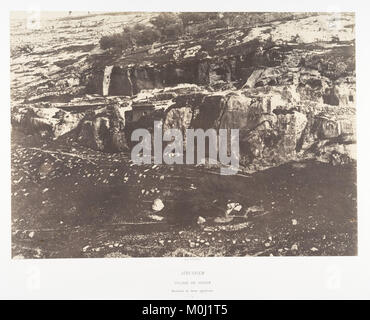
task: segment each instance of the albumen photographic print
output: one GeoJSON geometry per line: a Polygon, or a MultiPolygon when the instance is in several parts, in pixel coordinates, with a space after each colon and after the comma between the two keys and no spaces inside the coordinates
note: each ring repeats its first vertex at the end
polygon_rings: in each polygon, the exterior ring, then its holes
{"type": "Polygon", "coordinates": [[[357,256],[357,196],[355,16],[353,12],[123,12],[69,11],[11,11],[10,18],[11,171],[11,253],[13,259],[180,257],[231,257],[290,256],[357,256]]]}

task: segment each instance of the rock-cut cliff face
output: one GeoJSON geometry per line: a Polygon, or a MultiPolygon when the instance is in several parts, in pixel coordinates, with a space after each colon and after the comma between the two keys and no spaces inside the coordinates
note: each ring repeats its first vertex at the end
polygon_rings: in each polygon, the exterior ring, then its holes
{"type": "MultiPolygon", "coordinates": [[[[153,131],[153,120],[163,121],[163,128],[178,128],[184,131],[189,128],[239,129],[240,139],[241,165],[246,170],[254,171],[286,162],[306,158],[314,158],[334,164],[345,163],[356,160],[356,117],[354,18],[351,14],[320,14],[281,21],[277,21],[246,28],[222,28],[210,31],[201,37],[141,48],[129,53],[104,52],[90,47],[86,53],[75,53],[65,61],[69,74],[59,67],[44,77],[37,90],[32,90],[32,85],[24,81],[25,90],[30,92],[25,99],[13,98],[12,124],[32,133],[40,133],[61,141],[73,141],[94,149],[110,152],[130,151],[130,134],[136,128],[147,128],[153,131]]],[[[13,59],[13,69],[17,70],[18,56],[13,59]]]]}
{"type": "MultiPolygon", "coordinates": [[[[238,128],[240,137],[241,164],[252,171],[293,160],[305,158],[315,158],[335,164],[351,162],[356,158],[355,146],[356,142],[355,117],[355,110],[350,107],[344,107],[321,104],[306,104],[282,99],[278,105],[274,102],[277,88],[274,88],[274,94],[270,97],[264,92],[262,96],[258,96],[258,92],[254,92],[252,98],[250,90],[240,90],[222,94],[216,93],[202,97],[202,102],[194,106],[190,104],[178,104],[167,112],[164,122],[166,128],[202,128],[231,129],[238,128]]],[[[279,89],[285,91],[285,87],[279,89]]]]}

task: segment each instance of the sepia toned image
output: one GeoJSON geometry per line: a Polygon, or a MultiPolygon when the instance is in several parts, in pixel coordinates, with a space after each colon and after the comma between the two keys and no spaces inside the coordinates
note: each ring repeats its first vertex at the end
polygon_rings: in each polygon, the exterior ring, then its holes
{"type": "Polygon", "coordinates": [[[10,16],[11,174],[12,259],[69,258],[306,256],[357,256],[356,95],[355,47],[355,14],[348,12],[83,12],[28,12],[12,11],[10,16]]]}

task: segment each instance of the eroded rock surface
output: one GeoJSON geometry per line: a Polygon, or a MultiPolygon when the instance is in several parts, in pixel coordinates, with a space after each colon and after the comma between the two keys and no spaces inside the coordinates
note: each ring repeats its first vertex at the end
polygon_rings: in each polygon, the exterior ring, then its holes
{"type": "Polygon", "coordinates": [[[234,25],[208,29],[208,22],[190,25],[182,39],[119,51],[99,49],[100,36],[139,23],[148,25],[155,13],[105,14],[42,21],[40,30],[27,29],[25,21],[11,20],[12,180],[13,257],[78,257],[280,255],[356,255],[356,92],[354,14],[341,13],[263,13],[246,23],[244,15],[236,16],[234,25]],[[185,133],[188,128],[240,129],[240,173],[236,176],[220,176],[218,168],[198,166],[156,165],[135,166],[130,159],[131,133],[137,128],[145,128],[153,132],[153,121],[161,121],[164,129],[176,128],[185,133]],[[159,199],[164,206],[158,211],[151,206],[159,199]],[[239,210],[228,211],[231,204],[239,210]]]}
{"type": "MultiPolygon", "coordinates": [[[[136,127],[149,126],[154,119],[163,121],[164,128],[203,128],[236,128],[240,130],[241,164],[250,170],[271,166],[302,157],[312,157],[334,162],[333,154],[345,161],[353,159],[356,140],[355,127],[355,85],[353,16],[349,14],[296,15],[292,20],[277,21],[246,28],[212,30],[202,36],[177,42],[139,48],[132,52],[119,54],[100,50],[96,44],[80,40],[72,47],[67,44],[54,46],[47,42],[48,28],[59,28],[54,36],[68,32],[68,42],[75,40],[68,31],[72,22],[61,20],[45,26],[39,46],[29,53],[13,50],[11,67],[12,73],[13,124],[19,125],[29,132],[47,132],[55,139],[68,138],[97,150],[116,152],[130,149],[130,134],[136,127]],[[27,71],[21,68],[22,61],[27,61],[27,71]]],[[[120,16],[100,15],[81,19],[78,25],[91,37],[103,28],[112,27],[116,24],[133,22],[141,16],[124,15],[120,16]]],[[[24,39],[30,37],[29,31],[24,33],[24,39]]]]}

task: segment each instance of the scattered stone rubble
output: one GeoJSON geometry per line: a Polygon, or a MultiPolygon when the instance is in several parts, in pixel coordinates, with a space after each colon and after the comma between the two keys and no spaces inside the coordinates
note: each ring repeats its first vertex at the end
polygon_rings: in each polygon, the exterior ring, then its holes
{"type": "MultiPolygon", "coordinates": [[[[130,192],[129,204],[137,222],[163,225],[171,218],[171,198],[180,191],[166,185],[177,186],[174,169],[149,165],[139,169],[131,163],[127,155],[132,146],[129,138],[135,128],[153,129],[153,120],[162,121],[164,129],[179,128],[184,132],[189,128],[240,129],[241,172],[250,173],[288,163],[297,171],[306,169],[301,160],[316,160],[336,166],[349,164],[356,161],[356,118],[354,18],[351,14],[321,14],[299,16],[293,20],[276,21],[248,28],[220,28],[198,37],[120,53],[100,50],[98,43],[101,34],[124,24],[147,23],[152,15],[96,15],[79,20],[49,20],[42,29],[32,32],[20,24],[11,27],[12,38],[34,44],[26,50],[17,50],[20,41],[12,42],[11,67],[12,129],[21,131],[29,142],[35,136],[40,145],[28,148],[17,145],[12,158],[12,171],[13,197],[21,206],[24,199],[37,199],[42,205],[41,216],[52,207],[49,199],[59,196],[49,182],[61,185],[77,174],[90,182],[89,192],[99,197],[102,191],[111,194],[110,185],[127,186],[130,192]],[[40,194],[34,194],[34,184],[40,185],[40,194]]],[[[275,238],[249,237],[254,225],[251,220],[271,215],[277,204],[244,203],[238,197],[219,206],[217,216],[208,216],[205,207],[215,208],[217,204],[210,202],[199,207],[186,207],[202,233],[189,231],[166,238],[162,233],[156,240],[167,255],[180,256],[223,255],[226,244],[249,246],[249,250],[237,249],[239,255],[284,255],[298,252],[323,253],[318,243],[302,249],[299,241],[276,245],[275,238]],[[236,232],[235,236],[223,236],[224,232],[236,232]],[[180,243],[184,244],[181,250],[175,247],[180,243]]],[[[78,254],[92,255],[103,252],[108,257],[140,255],[153,250],[151,242],[143,243],[132,252],[123,245],[138,238],[123,241],[83,243],[78,254]]],[[[66,217],[53,222],[61,228],[67,228],[80,222],[78,203],[73,194],[86,187],[84,179],[73,181],[71,188],[71,206],[65,209],[66,217]]],[[[38,239],[40,232],[26,229],[24,234],[16,229],[12,236],[27,241],[38,239]]],[[[185,188],[193,195],[202,191],[195,173],[185,188]]],[[[288,216],[284,222],[292,228],[302,228],[301,218],[288,216]]],[[[107,218],[93,206],[91,221],[107,218]]],[[[109,201],[117,201],[115,209],[123,206],[113,194],[109,201]]],[[[29,249],[34,256],[41,256],[40,249],[29,249]]],[[[17,218],[18,228],[24,228],[24,220],[17,218]]],[[[116,218],[115,223],[128,223],[127,219],[116,218]]]]}

